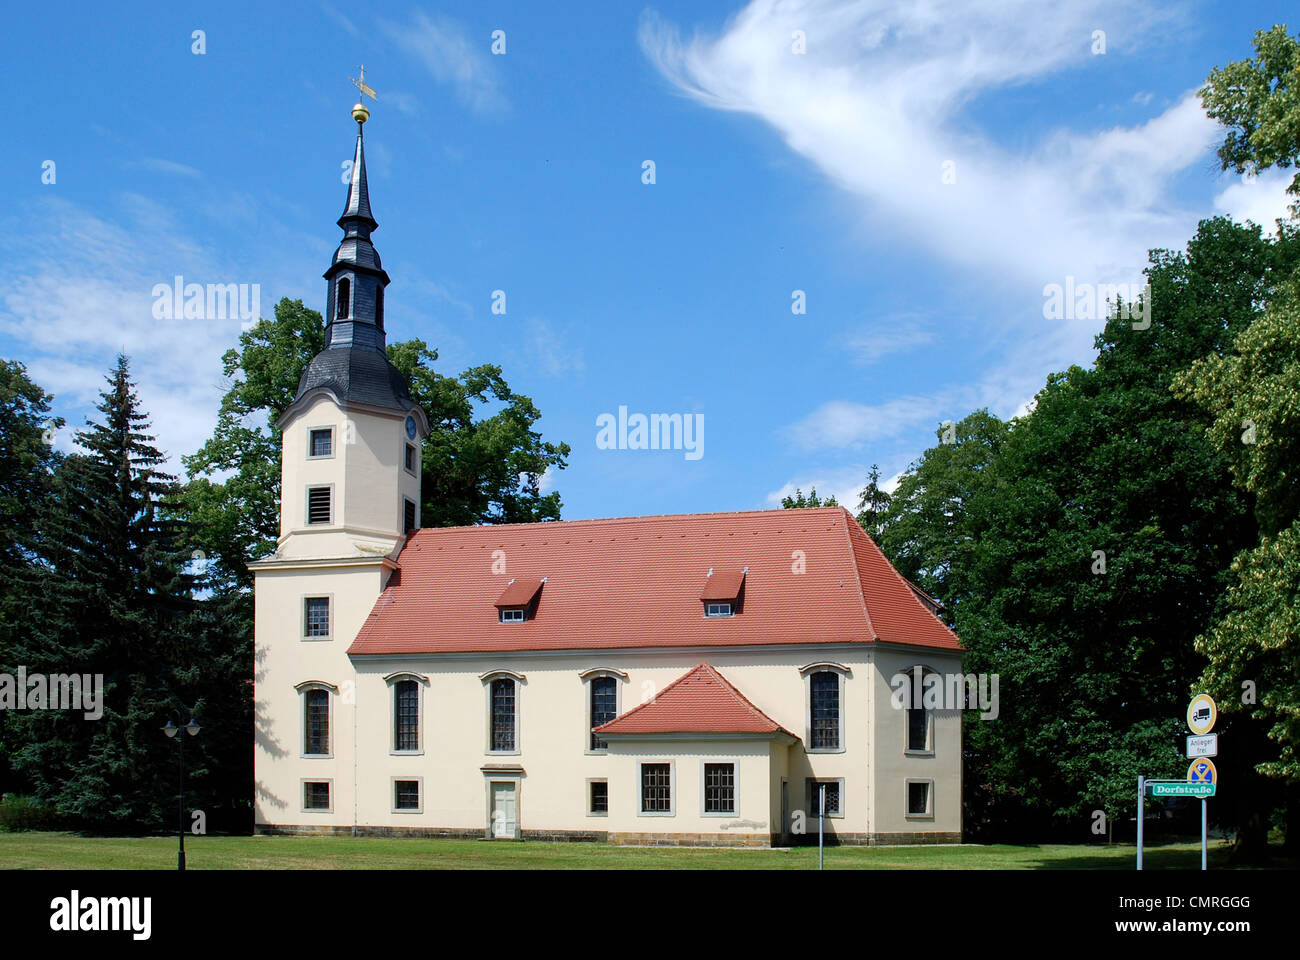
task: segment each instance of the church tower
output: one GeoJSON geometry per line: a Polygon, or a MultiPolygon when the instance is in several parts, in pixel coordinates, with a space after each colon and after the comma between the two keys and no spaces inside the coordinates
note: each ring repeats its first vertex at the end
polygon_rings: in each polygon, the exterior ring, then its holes
{"type": "Polygon", "coordinates": [[[249,565],[255,576],[255,737],[256,819],[259,824],[283,823],[305,808],[338,829],[355,823],[353,716],[356,708],[355,669],[346,652],[396,567],[394,560],[420,521],[421,445],[431,430],[425,413],[412,399],[406,379],[386,358],[384,295],[389,279],[370,237],[378,225],[370,206],[363,131],[370,112],[360,102],[352,109],[358,128],[346,205],[337,222],[344,234],[326,272],[326,344],[302,373],[295,398],[277,421],[282,435],[280,530],[274,555],[249,565]]]}
{"type": "Polygon", "coordinates": [[[281,524],[277,556],[286,559],[396,553],[409,530],[419,526],[421,442],[430,430],[424,413],[412,399],[404,376],[392,366],[385,353],[384,295],[389,279],[370,237],[378,225],[371,211],[362,132],[369,112],[359,103],[354,110],[358,131],[346,205],[337,223],[345,232],[326,272],[326,345],[303,372],[295,399],[281,416],[282,446],[281,524]]]}

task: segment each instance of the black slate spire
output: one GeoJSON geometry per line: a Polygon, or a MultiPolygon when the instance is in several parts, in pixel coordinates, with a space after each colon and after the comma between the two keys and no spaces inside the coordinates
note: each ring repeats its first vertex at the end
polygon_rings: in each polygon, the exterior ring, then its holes
{"type": "Polygon", "coordinates": [[[317,388],[328,388],[341,401],[404,409],[413,405],[405,379],[389,362],[385,352],[384,311],[384,291],[390,280],[369,237],[378,225],[371,211],[364,153],[363,126],[370,113],[359,104],[352,110],[359,127],[345,210],[337,222],[345,233],[324,275],[328,285],[326,312],[326,347],[311,362],[301,377],[297,397],[317,388]]]}

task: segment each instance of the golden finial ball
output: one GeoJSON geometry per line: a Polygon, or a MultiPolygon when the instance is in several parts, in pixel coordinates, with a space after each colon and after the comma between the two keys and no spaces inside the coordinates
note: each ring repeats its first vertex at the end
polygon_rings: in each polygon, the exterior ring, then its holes
{"type": "Polygon", "coordinates": [[[370,115],[368,110],[362,103],[358,102],[352,107],[352,117],[358,124],[362,124],[367,121],[370,115]]]}

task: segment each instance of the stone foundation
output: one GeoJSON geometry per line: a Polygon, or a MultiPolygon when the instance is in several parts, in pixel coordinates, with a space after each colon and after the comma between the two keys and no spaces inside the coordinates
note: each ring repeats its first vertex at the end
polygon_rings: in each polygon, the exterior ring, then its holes
{"type": "MultiPolygon", "coordinates": [[[[522,839],[544,842],[582,842],[634,846],[725,847],[764,848],[782,846],[816,846],[817,833],[794,836],[745,833],[652,833],[581,830],[522,830],[522,839]]],[[[257,824],[253,833],[258,836],[334,836],[413,837],[460,839],[485,839],[485,830],[468,828],[311,825],[277,825],[257,824]]],[[[833,833],[828,831],[823,838],[826,846],[855,846],[961,844],[961,832],[833,833]]]]}
{"type": "MultiPolygon", "coordinates": [[[[824,836],[825,846],[859,846],[957,844],[962,843],[962,833],[932,832],[860,833],[832,833],[828,831],[824,836]]],[[[802,836],[790,836],[783,838],[786,844],[796,846],[816,846],[818,842],[817,832],[814,830],[802,836]]]]}
{"type": "Polygon", "coordinates": [[[737,833],[665,833],[611,832],[607,834],[607,842],[614,845],[645,846],[733,847],[748,847],[763,848],[771,846],[771,837],[766,834],[737,833]]]}

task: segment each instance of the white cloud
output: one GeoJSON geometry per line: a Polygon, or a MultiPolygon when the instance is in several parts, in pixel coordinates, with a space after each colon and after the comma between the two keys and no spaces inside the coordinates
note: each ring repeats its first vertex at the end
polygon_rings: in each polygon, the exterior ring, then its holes
{"type": "MultiPolygon", "coordinates": [[[[639,37],[646,56],[680,92],[712,108],[749,113],[776,131],[791,150],[860,203],[864,225],[913,244],[935,272],[946,270],[948,286],[974,283],[1004,304],[980,318],[990,342],[999,344],[985,375],[972,384],[918,382],[915,395],[860,402],[840,398],[824,403],[785,431],[797,449],[853,449],[908,437],[983,405],[1002,418],[1023,410],[1049,371],[1091,361],[1099,318],[1044,321],[1041,288],[1071,276],[1081,283],[1141,284],[1149,248],[1182,248],[1204,214],[1171,196],[1177,176],[1203,162],[1223,133],[1204,113],[1192,87],[1142,124],[1077,130],[1064,113],[1057,125],[1006,132],[981,129],[970,104],[1010,87],[1044,82],[1100,64],[1089,49],[1093,29],[1107,30],[1106,68],[1116,69],[1158,29],[1166,39],[1178,30],[1176,5],[1133,5],[1117,0],[1064,0],[1046,12],[1036,0],[924,0],[903,4],[874,0],[753,0],[716,34],[686,36],[652,12],[643,16],[639,37]],[[806,36],[806,54],[791,52],[795,30],[806,36]],[[943,183],[946,162],[956,182],[943,183]]],[[[919,334],[892,338],[886,332],[855,337],[859,358],[869,363],[888,352],[919,345],[919,334]]],[[[924,362],[914,365],[919,379],[927,376],[924,362]]]]}
{"type": "Polygon", "coordinates": [[[464,27],[450,18],[417,11],[410,23],[399,23],[380,18],[378,22],[382,31],[393,44],[416,59],[439,84],[450,86],[463,104],[478,112],[492,112],[504,108],[507,104],[498,70],[491,60],[487,42],[472,41],[464,27]]]}
{"type": "MultiPolygon", "coordinates": [[[[809,471],[786,483],[778,489],[770,492],[765,496],[765,504],[769,507],[779,507],[783,499],[801,490],[805,495],[815,489],[823,501],[830,496],[834,496],[838,504],[856,513],[862,490],[866,486],[869,470],[868,466],[857,464],[823,471],[809,471]]],[[[891,495],[896,489],[903,475],[899,472],[880,482],[880,488],[891,495]]]]}
{"type": "Polygon", "coordinates": [[[844,344],[858,361],[865,364],[872,364],[888,355],[912,350],[916,347],[931,343],[934,339],[933,333],[915,316],[901,316],[887,322],[877,322],[850,332],[844,344]]]}
{"type": "Polygon", "coordinates": [[[1096,25],[1106,23],[1110,58],[1168,16],[1158,9],[1134,9],[1115,0],[1078,0],[1054,5],[1049,17],[1035,0],[887,3],[882,0],[815,0],[802,4],[754,0],[715,38],[697,35],[687,40],[652,13],[642,20],[640,42],[651,60],[681,91],[715,108],[752,113],[776,129],[790,146],[840,186],[863,200],[870,220],[910,233],[918,244],[952,262],[1042,284],[1065,274],[1123,283],[1143,267],[1149,247],[1183,242],[1196,214],[1173,206],[1165,190],[1170,176],[1202,157],[1219,134],[1190,91],[1169,109],[1141,125],[1080,134],[1064,127],[1040,132],[1036,143],[1011,148],[975,126],[963,109],[973,98],[1010,85],[1036,81],[1085,64],[1090,58],[1088,39],[1096,25]],[[806,55],[791,53],[791,34],[802,29],[808,38],[806,55]],[[942,183],[943,164],[952,163],[957,182],[942,183]]]}
{"type": "Polygon", "coordinates": [[[1276,220],[1289,218],[1289,206],[1298,198],[1286,192],[1295,174],[1293,170],[1274,168],[1257,175],[1253,181],[1240,176],[1233,176],[1228,184],[1214,199],[1215,212],[1227,214],[1238,220],[1249,220],[1264,228],[1264,234],[1276,234],[1276,220]]]}
{"type": "Polygon", "coordinates": [[[528,323],[533,361],[542,372],[549,376],[559,378],[568,378],[579,376],[585,372],[585,361],[581,349],[569,346],[550,324],[541,319],[530,319],[528,323]]]}
{"type": "MultiPolygon", "coordinates": [[[[152,287],[181,273],[189,283],[254,283],[262,278],[245,276],[229,264],[210,259],[163,207],[144,198],[127,195],[120,220],[103,219],[59,198],[42,200],[32,220],[43,226],[36,232],[0,237],[0,255],[25,265],[8,280],[0,301],[0,334],[17,346],[32,378],[56,397],[55,410],[69,421],[56,442],[67,450],[73,431],[85,425],[81,412],[95,404],[118,352],[127,354],[142,406],[150,416],[157,444],[170,458],[168,470],[180,472],[179,456],[192,452],[208,438],[224,388],[219,356],[238,342],[240,320],[160,320],[153,317],[152,287]],[[14,244],[24,243],[23,257],[14,256],[14,244]]],[[[269,298],[263,294],[263,313],[271,312],[269,298]]]]}
{"type": "Polygon", "coordinates": [[[203,175],[201,171],[193,167],[173,161],[159,158],[146,157],[138,161],[132,162],[128,166],[155,172],[182,176],[193,179],[202,179],[203,175]]]}
{"type": "Polygon", "coordinates": [[[323,3],[322,9],[328,17],[333,20],[348,33],[353,36],[358,36],[358,30],[352,21],[341,12],[329,3],[323,3]]]}
{"type": "Polygon", "coordinates": [[[544,495],[556,489],[558,484],[558,472],[553,467],[548,465],[544,470],[543,474],[538,478],[538,485],[539,493],[544,495]]]}

